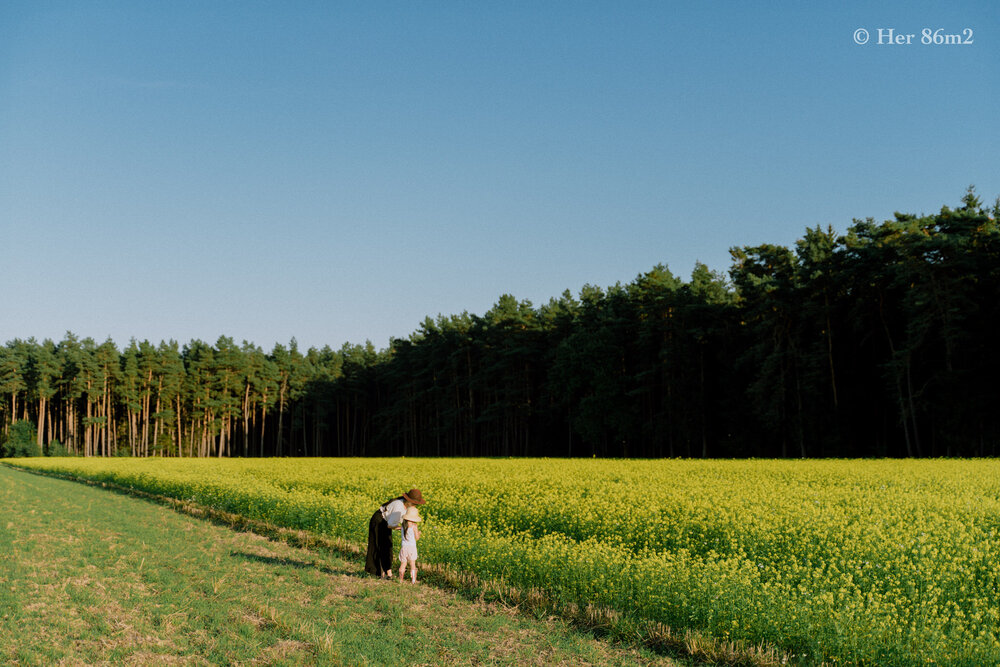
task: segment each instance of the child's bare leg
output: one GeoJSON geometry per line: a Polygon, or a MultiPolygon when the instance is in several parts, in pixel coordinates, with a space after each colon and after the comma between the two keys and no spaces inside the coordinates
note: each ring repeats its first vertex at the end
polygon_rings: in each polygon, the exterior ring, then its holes
{"type": "Polygon", "coordinates": [[[402,560],[400,565],[399,572],[399,581],[402,582],[404,577],[404,573],[406,568],[406,560],[402,560]]]}
{"type": "Polygon", "coordinates": [[[411,582],[415,584],[417,581],[417,561],[414,559],[410,559],[411,582]]]}

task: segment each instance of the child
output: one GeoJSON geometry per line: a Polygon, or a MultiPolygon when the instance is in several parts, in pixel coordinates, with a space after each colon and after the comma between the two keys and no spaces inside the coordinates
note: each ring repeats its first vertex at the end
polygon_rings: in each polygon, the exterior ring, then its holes
{"type": "Polygon", "coordinates": [[[420,536],[420,532],[416,524],[422,520],[415,505],[407,508],[401,522],[401,546],[399,554],[400,562],[399,579],[402,583],[407,563],[409,562],[411,574],[411,582],[415,584],[417,573],[416,561],[418,556],[416,543],[420,536]]]}

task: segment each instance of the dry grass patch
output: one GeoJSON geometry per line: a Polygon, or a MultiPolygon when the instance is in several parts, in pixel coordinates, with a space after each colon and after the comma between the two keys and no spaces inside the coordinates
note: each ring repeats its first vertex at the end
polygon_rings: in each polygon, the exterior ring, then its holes
{"type": "Polygon", "coordinates": [[[276,644],[263,650],[260,656],[254,659],[250,664],[255,665],[271,665],[283,662],[302,663],[309,664],[315,653],[311,644],[295,640],[281,640],[276,644]]]}
{"type": "Polygon", "coordinates": [[[130,667],[169,666],[191,666],[210,665],[210,662],[200,656],[195,656],[179,655],[145,651],[136,651],[126,658],[121,664],[130,667]]]}

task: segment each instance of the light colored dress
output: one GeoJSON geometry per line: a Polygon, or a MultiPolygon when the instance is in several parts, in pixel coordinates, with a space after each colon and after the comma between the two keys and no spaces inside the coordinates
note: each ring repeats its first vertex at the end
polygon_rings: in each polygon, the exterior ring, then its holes
{"type": "Polygon", "coordinates": [[[417,547],[417,527],[411,524],[405,531],[401,531],[401,546],[399,556],[401,562],[408,560],[416,561],[418,556],[417,547]]]}

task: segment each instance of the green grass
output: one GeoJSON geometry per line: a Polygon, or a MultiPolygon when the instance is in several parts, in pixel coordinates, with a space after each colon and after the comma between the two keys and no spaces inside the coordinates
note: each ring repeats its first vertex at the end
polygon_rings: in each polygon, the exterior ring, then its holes
{"type": "Polygon", "coordinates": [[[362,559],[315,546],[306,548],[179,513],[155,502],[0,466],[0,663],[26,665],[70,664],[417,665],[671,665],[675,662],[642,649],[609,644],[554,617],[537,618],[483,598],[470,600],[452,590],[422,583],[415,586],[364,577],[362,559]]]}

